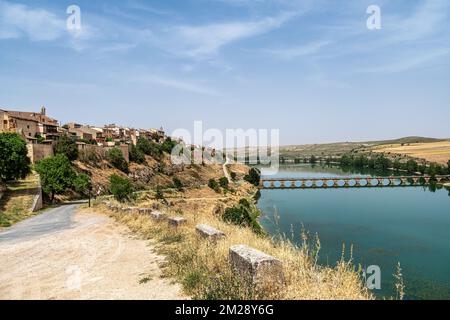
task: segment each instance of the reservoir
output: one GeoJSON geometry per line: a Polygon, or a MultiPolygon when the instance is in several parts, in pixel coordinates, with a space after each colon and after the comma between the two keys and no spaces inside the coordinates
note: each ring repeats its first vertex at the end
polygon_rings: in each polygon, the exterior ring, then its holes
{"type": "MultiPolygon", "coordinates": [[[[400,261],[406,290],[406,299],[450,299],[450,191],[444,188],[421,187],[352,188],[261,190],[261,197],[258,204],[263,213],[260,222],[267,232],[274,236],[282,234],[300,244],[302,225],[312,239],[317,233],[321,241],[320,264],[333,266],[341,259],[344,243],[346,250],[346,259],[350,259],[350,247],[353,246],[353,264],[365,267],[376,265],[382,269],[382,289],[372,291],[379,298],[390,298],[396,295],[394,274],[400,261]]],[[[299,165],[282,165],[277,175],[267,176],[268,170],[261,168],[263,177],[274,178],[303,178],[376,176],[393,175],[393,172],[362,172],[346,170],[336,167],[321,165],[297,164],[299,165]]]]}

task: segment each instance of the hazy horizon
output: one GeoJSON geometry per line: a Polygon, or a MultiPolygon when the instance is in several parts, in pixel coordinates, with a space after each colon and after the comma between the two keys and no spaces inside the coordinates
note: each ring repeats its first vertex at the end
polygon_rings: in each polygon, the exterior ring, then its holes
{"type": "Polygon", "coordinates": [[[164,127],[168,133],[180,128],[192,130],[195,120],[203,121],[205,129],[280,129],[281,145],[290,145],[356,141],[372,141],[414,136],[450,138],[449,120],[450,82],[450,2],[444,0],[354,1],[268,0],[252,1],[248,0],[122,1],[76,1],[81,10],[81,30],[69,31],[66,26],[68,4],[48,0],[26,1],[0,1],[0,109],[39,111],[44,104],[49,115],[65,123],[72,121],[95,125],[113,123],[139,128],[164,127]],[[381,30],[369,30],[366,25],[368,5],[377,4],[381,9],[381,30]]]}

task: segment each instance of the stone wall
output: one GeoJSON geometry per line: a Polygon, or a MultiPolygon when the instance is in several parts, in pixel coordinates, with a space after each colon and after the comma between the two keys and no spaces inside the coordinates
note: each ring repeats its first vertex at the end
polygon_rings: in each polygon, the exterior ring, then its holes
{"type": "Polygon", "coordinates": [[[54,145],[48,144],[27,144],[28,154],[29,157],[32,163],[35,163],[41,160],[54,155],[53,146],[54,145]]]}
{"type": "Polygon", "coordinates": [[[0,182],[0,200],[1,200],[6,190],[6,186],[4,185],[0,182]]]}
{"type": "Polygon", "coordinates": [[[39,177],[38,182],[38,188],[37,186],[35,197],[34,197],[32,206],[30,209],[31,212],[35,212],[41,210],[43,207],[43,196],[41,182],[39,177]]]}
{"type": "MultiPolygon", "coordinates": [[[[107,152],[116,147],[106,147],[81,143],[78,146],[79,151],[86,151],[95,152],[98,156],[102,158],[106,158],[106,154],[107,152]]],[[[123,156],[128,163],[129,161],[129,146],[125,144],[117,147],[118,148],[122,151],[123,156]]]]}

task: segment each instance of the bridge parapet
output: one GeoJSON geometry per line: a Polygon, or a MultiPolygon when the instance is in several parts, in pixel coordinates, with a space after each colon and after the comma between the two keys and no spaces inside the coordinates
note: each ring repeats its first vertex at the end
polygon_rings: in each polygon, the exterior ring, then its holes
{"type": "MultiPolygon", "coordinates": [[[[260,184],[260,189],[291,189],[324,188],[344,188],[377,187],[417,186],[431,184],[432,176],[389,176],[387,177],[334,177],[312,178],[273,178],[261,179],[260,184]],[[279,182],[279,186],[275,185],[279,182]]],[[[445,181],[450,181],[450,175],[446,175],[444,176],[436,176],[435,179],[438,183],[445,181]]]]}

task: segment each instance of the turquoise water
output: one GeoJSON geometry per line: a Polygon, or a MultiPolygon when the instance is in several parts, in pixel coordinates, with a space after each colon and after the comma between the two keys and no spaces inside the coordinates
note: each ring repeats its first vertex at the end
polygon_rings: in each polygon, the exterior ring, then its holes
{"type": "MultiPolygon", "coordinates": [[[[299,243],[302,226],[313,235],[317,232],[321,241],[320,264],[333,265],[341,258],[343,243],[348,249],[352,244],[354,262],[363,266],[377,265],[381,267],[382,275],[382,289],[373,291],[380,298],[384,297],[388,298],[395,295],[393,274],[399,261],[403,269],[407,299],[450,299],[450,200],[449,191],[445,189],[431,191],[423,187],[396,187],[392,188],[327,189],[262,190],[259,208],[265,213],[260,222],[266,230],[273,235],[283,233],[289,237],[294,229],[294,241],[299,243]]],[[[341,169],[306,165],[282,166],[276,177],[304,177],[367,176],[368,172],[362,174],[345,172],[341,169]]]]}

